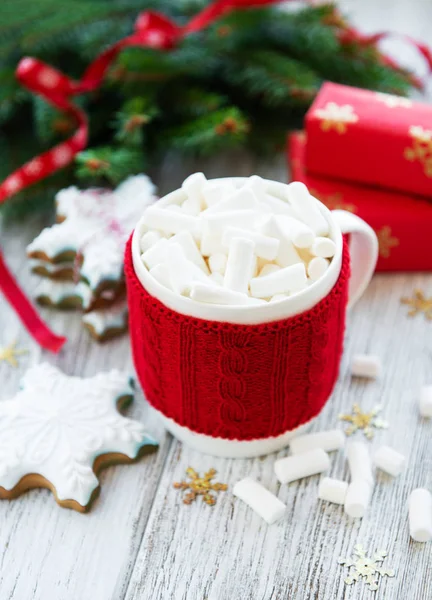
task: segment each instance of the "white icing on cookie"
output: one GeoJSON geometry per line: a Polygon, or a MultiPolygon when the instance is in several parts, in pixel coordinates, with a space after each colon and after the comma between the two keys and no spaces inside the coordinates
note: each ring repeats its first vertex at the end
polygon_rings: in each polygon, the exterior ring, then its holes
{"type": "Polygon", "coordinates": [[[59,500],[74,500],[82,506],[86,506],[99,483],[92,469],[94,459],[103,454],[117,452],[134,459],[143,445],[157,445],[156,441],[146,434],[143,423],[122,416],[117,410],[117,401],[123,396],[133,394],[130,378],[116,370],[86,379],[66,376],[50,364],[41,364],[29,369],[22,381],[22,389],[14,398],[0,403],[0,486],[11,491],[26,474],[40,474],[54,485],[59,500]]]}
{"type": "Polygon", "coordinates": [[[29,265],[32,270],[39,268],[43,268],[50,276],[54,276],[62,271],[66,269],[73,269],[75,263],[71,262],[51,263],[43,260],[35,259],[29,259],[29,265]]]}
{"type": "Polygon", "coordinates": [[[94,297],[90,288],[85,282],[80,282],[77,284],[71,281],[59,281],[46,278],[42,278],[41,281],[36,290],[35,297],[39,301],[46,297],[52,305],[59,305],[65,302],[76,300],[79,300],[83,308],[88,308],[94,300],[94,297]]]}
{"type": "Polygon", "coordinates": [[[123,257],[125,244],[144,209],[156,199],[154,195],[155,187],[146,175],[137,175],[126,180],[112,192],[106,190],[94,189],[80,191],[73,187],[60,191],[56,196],[57,214],[66,220],[43,230],[27,248],[27,253],[42,252],[51,260],[66,251],[72,251],[83,255],[81,273],[89,283],[93,291],[105,280],[121,281],[123,277],[123,257]]]}
{"type": "Polygon", "coordinates": [[[94,310],[83,315],[83,322],[94,329],[97,336],[102,336],[112,329],[124,329],[127,324],[128,310],[126,300],[112,307],[105,309],[94,310]]]}

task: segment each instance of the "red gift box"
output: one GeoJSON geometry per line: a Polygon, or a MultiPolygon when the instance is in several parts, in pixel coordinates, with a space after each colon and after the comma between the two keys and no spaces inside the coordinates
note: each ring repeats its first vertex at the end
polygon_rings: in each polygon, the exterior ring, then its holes
{"type": "Polygon", "coordinates": [[[320,200],[330,209],[342,209],[355,213],[371,225],[377,234],[379,242],[379,258],[376,270],[389,271],[432,270],[432,253],[429,249],[428,243],[432,229],[432,204],[418,197],[349,183],[344,181],[316,176],[305,169],[305,158],[310,140],[304,132],[298,132],[289,136],[288,161],[292,180],[301,181],[306,184],[312,194],[320,200]]]}
{"type": "Polygon", "coordinates": [[[307,171],[316,175],[332,177],[424,196],[432,199],[432,106],[415,102],[409,99],[332,83],[325,82],[306,116],[306,130],[308,137],[305,159],[307,171]]]}

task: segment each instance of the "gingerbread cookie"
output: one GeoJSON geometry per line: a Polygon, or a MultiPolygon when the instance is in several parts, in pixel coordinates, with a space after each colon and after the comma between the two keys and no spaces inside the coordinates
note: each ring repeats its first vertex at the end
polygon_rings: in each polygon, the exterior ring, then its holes
{"type": "Polygon", "coordinates": [[[40,364],[28,370],[22,381],[22,389],[14,398],[0,403],[0,498],[14,499],[28,489],[43,487],[50,489],[61,506],[83,512],[87,511],[100,490],[97,474],[104,466],[132,462],[145,452],[155,449],[158,443],[146,433],[142,423],[122,416],[117,409],[126,406],[133,398],[132,379],[116,370],[86,379],[67,376],[49,364],[40,364]]]}
{"type": "Polygon", "coordinates": [[[90,287],[86,282],[82,281],[76,284],[72,281],[67,281],[48,279],[42,279],[35,292],[35,299],[40,305],[52,308],[58,308],[67,310],[76,309],[80,309],[86,312],[99,309],[108,308],[114,302],[125,297],[125,287],[124,282],[118,283],[115,289],[103,289],[96,296],[92,291],[90,287]]]}
{"type": "Polygon", "coordinates": [[[32,273],[44,277],[60,281],[73,281],[75,272],[75,265],[73,262],[51,263],[37,259],[29,259],[29,265],[32,273]]]}
{"type": "Polygon", "coordinates": [[[94,189],[81,191],[74,187],[61,190],[56,197],[56,205],[57,223],[43,230],[27,248],[28,257],[49,264],[55,264],[75,262],[79,277],[88,284],[92,292],[96,296],[106,289],[115,290],[123,280],[123,258],[125,243],[144,209],[156,199],[154,195],[155,187],[146,175],[138,175],[129,178],[113,191],[94,189]]]}
{"type": "Polygon", "coordinates": [[[128,311],[127,302],[124,300],[108,308],[91,311],[83,315],[83,321],[84,325],[94,339],[99,342],[107,341],[122,334],[127,331],[128,325],[128,311]]]}

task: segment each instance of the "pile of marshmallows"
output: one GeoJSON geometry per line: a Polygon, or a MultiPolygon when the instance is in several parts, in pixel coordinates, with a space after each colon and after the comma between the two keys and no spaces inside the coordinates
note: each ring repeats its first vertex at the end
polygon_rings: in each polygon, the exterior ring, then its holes
{"type": "Polygon", "coordinates": [[[214,304],[253,306],[281,300],[304,289],[323,275],[336,251],[336,245],[329,236],[329,225],[304,184],[297,182],[278,188],[279,197],[275,195],[275,189],[269,190],[267,182],[257,176],[252,176],[239,188],[230,180],[207,180],[203,173],[194,173],[181,184],[184,194],[179,203],[151,207],[146,210],[143,221],[147,229],[140,241],[143,263],[158,282],[178,294],[186,296],[195,301],[214,304]]]}
{"type": "MultiPolygon", "coordinates": [[[[405,457],[391,447],[384,445],[378,448],[372,458],[365,442],[352,441],[345,448],[351,476],[351,483],[328,477],[321,478],[317,495],[319,499],[344,506],[345,513],[354,518],[362,518],[365,514],[373,493],[374,483],[373,466],[394,477],[399,476],[405,466],[405,457]]],[[[330,461],[328,453],[344,447],[345,443],[345,436],[341,430],[331,430],[295,437],[290,444],[291,456],[277,460],[274,465],[274,471],[280,483],[285,484],[310,476],[326,472],[330,469],[330,461]]],[[[281,518],[285,512],[287,506],[273,494],[259,483],[248,477],[234,485],[233,493],[259,514],[270,525],[281,518]]],[[[410,537],[417,542],[426,542],[432,540],[432,495],[427,489],[419,488],[411,492],[408,503],[410,537]]],[[[353,357],[351,368],[351,375],[375,379],[381,371],[380,357],[360,354],[353,357]]],[[[420,390],[419,411],[422,417],[432,417],[432,386],[425,386],[420,390]]]]}

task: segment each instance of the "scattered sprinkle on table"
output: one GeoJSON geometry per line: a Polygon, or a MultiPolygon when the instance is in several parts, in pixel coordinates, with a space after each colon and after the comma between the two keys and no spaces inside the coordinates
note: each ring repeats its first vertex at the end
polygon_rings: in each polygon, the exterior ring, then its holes
{"type": "Polygon", "coordinates": [[[197,496],[201,495],[204,502],[211,506],[213,506],[216,502],[216,496],[211,493],[213,491],[226,491],[228,487],[227,484],[221,483],[215,483],[211,481],[216,475],[216,469],[211,469],[205,473],[203,477],[200,477],[196,471],[190,467],[185,471],[190,480],[191,481],[183,481],[174,483],[173,485],[174,489],[191,490],[183,496],[183,500],[184,504],[190,504],[196,500],[197,496]]]}
{"type": "Polygon", "coordinates": [[[353,434],[358,430],[362,430],[367,439],[372,439],[374,435],[374,429],[383,429],[388,428],[388,423],[377,416],[382,409],[382,406],[377,405],[369,412],[363,412],[359,405],[356,402],[353,406],[351,414],[340,414],[338,419],[352,424],[345,430],[346,435],[349,436],[353,434]]]}

